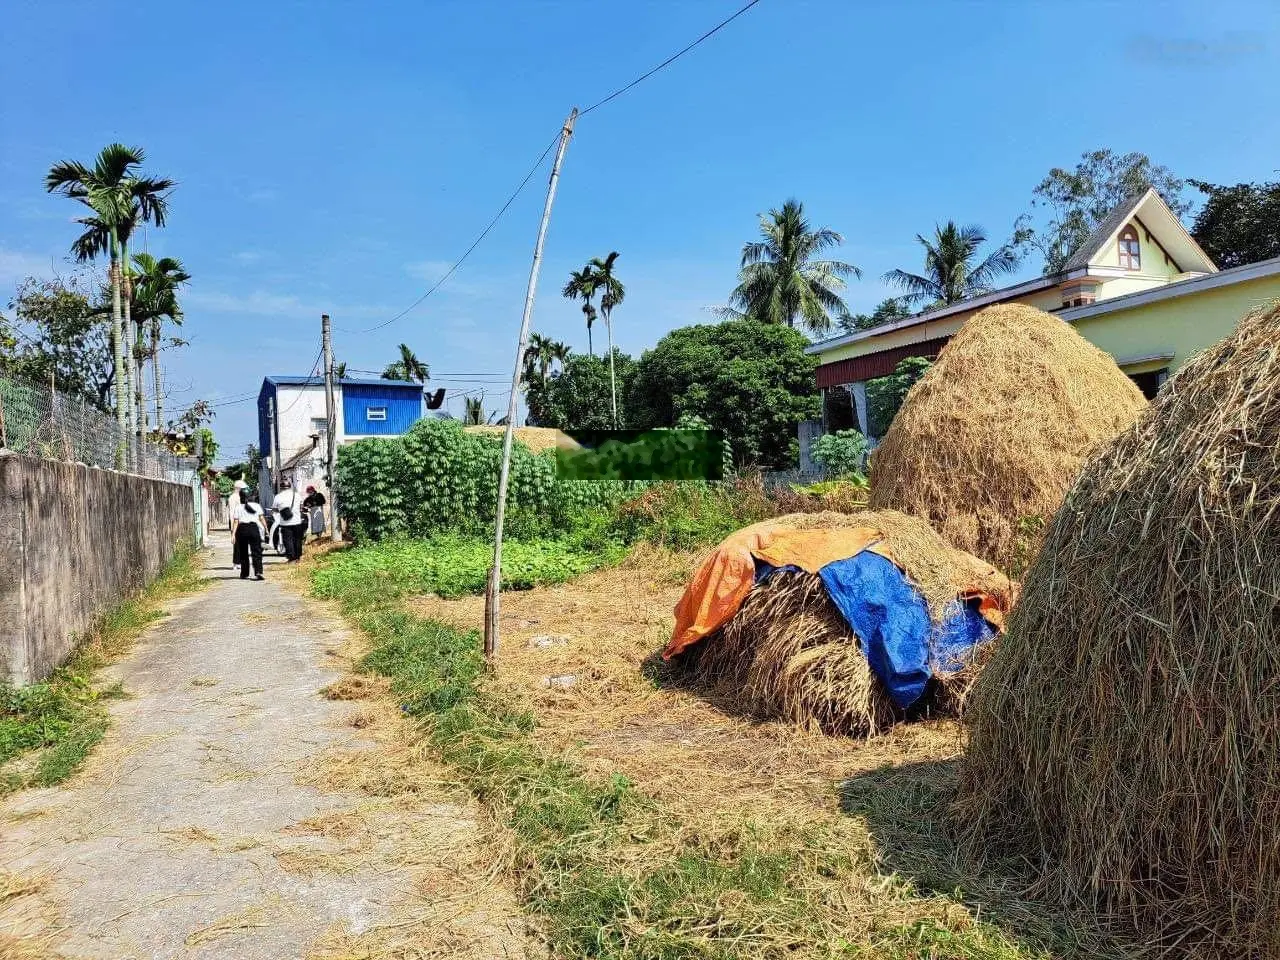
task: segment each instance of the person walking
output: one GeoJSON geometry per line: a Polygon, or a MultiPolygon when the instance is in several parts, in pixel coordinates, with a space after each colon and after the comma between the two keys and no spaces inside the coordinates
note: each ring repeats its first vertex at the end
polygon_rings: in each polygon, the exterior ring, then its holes
{"type": "Polygon", "coordinates": [[[307,527],[311,534],[318,536],[325,532],[325,521],[323,508],[327,502],[324,494],[319,492],[313,484],[306,487],[306,496],[303,502],[304,513],[307,518],[307,527]]]}
{"type": "Polygon", "coordinates": [[[260,581],[264,579],[263,570],[262,548],[264,527],[264,511],[260,504],[251,499],[247,489],[241,489],[232,519],[235,550],[238,557],[241,579],[248,579],[252,564],[254,579],[260,581]]]}
{"type": "Polygon", "coordinates": [[[228,498],[227,511],[228,530],[233,533],[233,551],[232,564],[233,568],[239,565],[241,561],[241,553],[239,543],[234,536],[237,512],[241,504],[241,493],[249,487],[243,479],[237,479],[234,483],[232,491],[228,498]]]}
{"type": "Polygon", "coordinates": [[[302,557],[302,540],[306,531],[301,499],[291,479],[287,476],[282,479],[282,488],[273,501],[273,508],[279,516],[279,524],[284,541],[287,563],[297,563],[302,557]]]}

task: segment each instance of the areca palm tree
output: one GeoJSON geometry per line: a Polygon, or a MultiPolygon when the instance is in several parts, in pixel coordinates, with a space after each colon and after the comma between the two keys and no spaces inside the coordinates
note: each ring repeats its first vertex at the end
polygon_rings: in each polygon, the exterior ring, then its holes
{"type": "Polygon", "coordinates": [[[589,263],[583,269],[571,272],[570,277],[561,294],[568,299],[581,299],[583,303],[582,310],[586,322],[589,346],[589,355],[594,356],[592,341],[592,326],[597,316],[596,310],[591,301],[594,297],[598,287],[597,279],[592,267],[589,263]]]}
{"type": "Polygon", "coordinates": [[[133,307],[132,318],[138,326],[140,343],[143,328],[149,330],[149,341],[145,352],[151,364],[154,395],[155,425],[157,429],[163,429],[163,380],[159,355],[161,345],[163,321],[167,320],[181,326],[183,315],[177,296],[178,287],[191,279],[179,259],[167,257],[158,259],[147,253],[139,253],[132,258],[137,272],[137,281],[133,287],[132,303],[133,307]]]}
{"type": "Polygon", "coordinates": [[[930,240],[918,234],[916,239],[925,249],[925,273],[921,275],[899,270],[888,271],[883,279],[905,290],[902,298],[911,304],[949,305],[992,290],[995,279],[1016,269],[1019,257],[1008,243],[996,250],[975,266],[974,262],[979,248],[988,239],[980,226],[973,225],[960,227],[952,220],[944,226],[936,226],[934,238],[930,240]]]}
{"type": "Polygon", "coordinates": [[[844,242],[840,233],[825,227],[814,229],[805,218],[802,203],[790,198],[782,207],[760,216],[761,240],[744,244],[738,285],[730,296],[729,306],[716,311],[725,318],[752,318],[763,322],[795,326],[798,321],[815,334],[828,333],[834,320],[845,316],[850,312],[841,295],[846,287],[846,278],[862,276],[857,266],[839,260],[819,259],[821,253],[844,242]]]}
{"type": "Polygon", "coordinates": [[[601,309],[606,325],[610,366],[611,403],[612,417],[614,428],[618,428],[618,420],[616,398],[616,381],[614,369],[614,354],[611,330],[611,314],[613,309],[624,300],[625,288],[612,272],[619,253],[613,250],[605,259],[593,258],[588,266],[593,270],[596,284],[601,290],[601,309]]]}
{"type": "Polygon", "coordinates": [[[429,366],[420,360],[406,344],[402,343],[398,345],[400,358],[387,366],[382,373],[383,379],[397,379],[414,381],[425,384],[429,378],[429,366]]]}
{"type": "Polygon", "coordinates": [[[542,382],[546,381],[550,365],[553,360],[553,340],[537,332],[530,335],[524,356],[524,365],[523,380],[528,383],[536,379],[542,382]]]}
{"type": "Polygon", "coordinates": [[[116,415],[122,438],[120,456],[124,454],[123,438],[128,434],[129,386],[126,373],[124,326],[122,310],[122,265],[127,254],[122,242],[138,221],[163,225],[166,211],[164,193],[174,185],[172,180],[137,176],[136,168],[146,161],[142,148],[113,143],[104,148],[95,159],[92,169],[77,161],[60,161],[50,168],[45,181],[47,192],[60,194],[83,203],[93,214],[78,221],[88,229],[72,244],[72,252],[83,262],[107,252],[110,259],[109,275],[112,294],[112,332],[114,377],[116,385],[116,415]]]}
{"type": "Polygon", "coordinates": [[[559,365],[560,371],[563,372],[564,367],[572,351],[568,345],[560,341],[552,341],[549,344],[549,353],[551,361],[559,365]]]}

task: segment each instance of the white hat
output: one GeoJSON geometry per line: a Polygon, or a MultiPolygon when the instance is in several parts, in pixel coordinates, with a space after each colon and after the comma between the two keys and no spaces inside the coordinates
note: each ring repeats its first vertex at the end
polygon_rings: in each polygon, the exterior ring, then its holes
{"type": "Polygon", "coordinates": [[[248,484],[242,479],[237,479],[233,485],[233,489],[236,490],[247,488],[248,484]]]}

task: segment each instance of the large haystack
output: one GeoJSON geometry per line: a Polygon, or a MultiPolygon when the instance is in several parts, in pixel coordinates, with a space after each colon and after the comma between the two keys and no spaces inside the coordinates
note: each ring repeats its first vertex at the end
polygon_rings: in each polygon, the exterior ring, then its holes
{"type": "MultiPolygon", "coordinates": [[[[907,711],[897,706],[871,667],[863,645],[829,595],[821,578],[814,573],[781,569],[752,590],[732,619],[675,658],[687,680],[750,715],[784,720],[826,733],[871,736],[910,716],[958,716],[990,644],[983,644],[961,662],[949,664],[949,675],[931,682],[926,694],[907,711]]],[[[777,520],[799,531],[873,527],[884,535],[877,545],[903,570],[935,616],[941,617],[961,595],[980,591],[1004,611],[1013,603],[1009,581],[985,562],[948,546],[924,521],[890,511],[788,515],[777,520]]]]}
{"type": "Polygon", "coordinates": [[[979,312],[952,338],[930,370],[912,389],[871,461],[871,509],[892,509],[927,519],[952,544],[1004,568],[1021,567],[1038,546],[1039,532],[1053,516],[1089,452],[1130,425],[1147,401],[1110,357],[1077,334],[1067,323],[1033,307],[999,304],[979,312]]]}
{"type": "Polygon", "coordinates": [[[1138,422],[1085,470],[1057,516],[1004,638],[974,691],[960,810],[978,842],[1003,844],[1046,866],[1064,896],[1096,899],[1107,914],[1144,927],[1143,939],[1214,957],[1280,958],[1280,511],[1280,310],[1280,305],[1244,318],[1234,335],[1197,357],[1173,378],[1138,422]]]}

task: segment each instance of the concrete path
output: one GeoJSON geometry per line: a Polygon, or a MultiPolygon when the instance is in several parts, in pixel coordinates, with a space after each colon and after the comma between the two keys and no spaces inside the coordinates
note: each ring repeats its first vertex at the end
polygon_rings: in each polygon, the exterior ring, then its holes
{"type": "MultiPolygon", "coordinates": [[[[288,584],[288,569],[272,557],[265,582],[241,581],[229,565],[230,545],[224,534],[209,553],[206,590],[172,603],[167,617],[149,630],[128,657],[104,672],[132,696],[114,705],[111,731],[80,774],[61,788],[27,791],[0,803],[0,957],[137,958],[232,958],[525,956],[523,926],[509,896],[495,886],[471,808],[416,749],[411,728],[386,701],[329,699],[319,692],[342,676],[346,661],[343,625],[288,584]]],[[[346,679],[341,695],[358,697],[369,690],[346,679]]]]}

